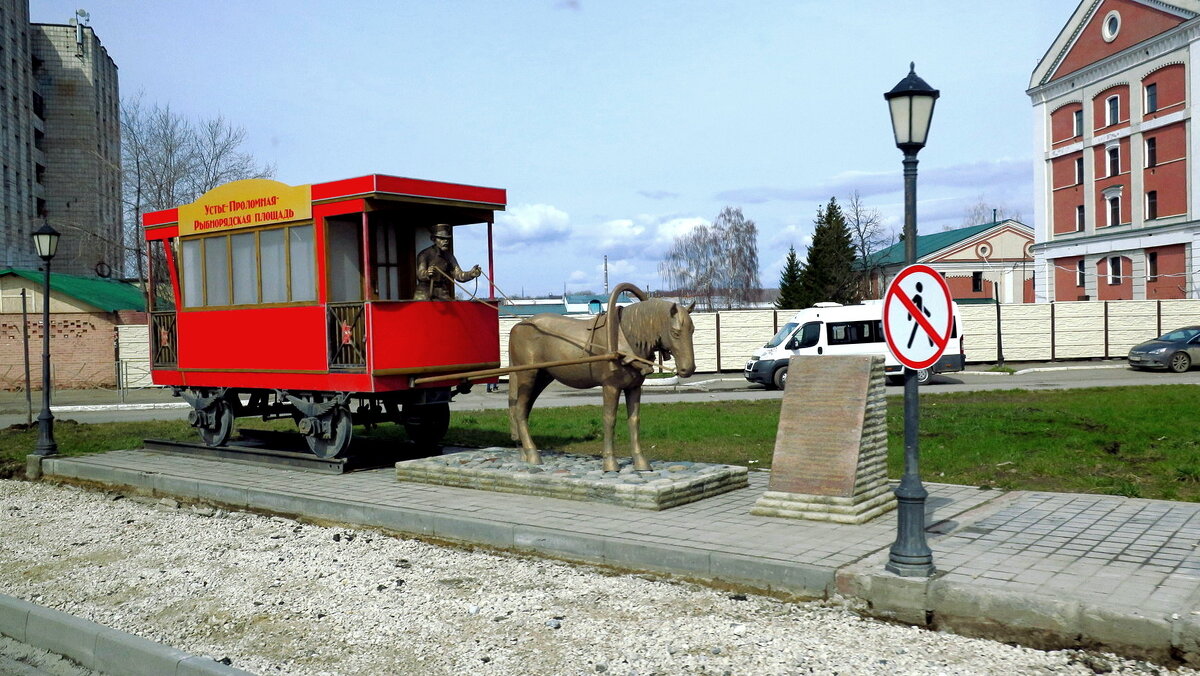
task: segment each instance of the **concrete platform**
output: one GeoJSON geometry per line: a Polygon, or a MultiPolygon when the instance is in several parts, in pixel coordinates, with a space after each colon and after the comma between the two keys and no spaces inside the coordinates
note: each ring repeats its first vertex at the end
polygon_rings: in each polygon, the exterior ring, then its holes
{"type": "Polygon", "coordinates": [[[656,513],[611,505],[396,481],[394,469],[327,475],[130,450],[82,457],[45,459],[40,468],[47,479],[86,482],[287,515],[388,529],[404,534],[501,548],[629,569],[656,571],[697,579],[807,597],[845,596],[861,600],[868,614],[933,628],[1045,647],[1098,647],[1128,656],[1200,664],[1200,611],[1200,504],[1089,495],[986,491],[964,486],[928,484],[927,531],[938,572],[929,579],[900,578],[883,570],[896,528],[894,511],[866,524],[849,525],[755,516],[749,510],[767,488],[767,473],[750,472],[749,487],[656,513]]]}

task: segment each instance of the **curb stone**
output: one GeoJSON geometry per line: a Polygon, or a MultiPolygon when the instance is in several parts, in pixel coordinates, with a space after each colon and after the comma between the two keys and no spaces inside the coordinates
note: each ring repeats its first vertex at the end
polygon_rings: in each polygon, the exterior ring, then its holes
{"type": "Polygon", "coordinates": [[[207,658],[194,656],[148,639],[118,631],[84,619],[0,593],[0,633],[22,643],[66,657],[87,668],[104,673],[153,676],[255,676],[251,673],[207,658]]]}

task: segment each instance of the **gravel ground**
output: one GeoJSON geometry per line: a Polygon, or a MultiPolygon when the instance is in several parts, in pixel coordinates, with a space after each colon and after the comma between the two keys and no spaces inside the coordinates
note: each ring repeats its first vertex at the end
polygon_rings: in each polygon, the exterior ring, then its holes
{"type": "Polygon", "coordinates": [[[214,659],[229,658],[234,666],[261,674],[701,674],[1017,674],[1166,673],[1161,667],[1100,654],[1071,651],[1043,652],[864,619],[838,603],[794,603],[639,575],[614,575],[598,569],[518,556],[438,546],[364,530],[315,526],[279,518],[25,482],[0,481],[0,587],[5,593],[214,659]]]}

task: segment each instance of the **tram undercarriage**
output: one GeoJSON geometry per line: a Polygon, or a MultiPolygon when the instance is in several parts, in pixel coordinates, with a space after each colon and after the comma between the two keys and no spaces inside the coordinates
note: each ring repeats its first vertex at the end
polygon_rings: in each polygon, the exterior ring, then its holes
{"type": "Polygon", "coordinates": [[[470,387],[431,388],[385,393],[322,392],[274,389],[192,388],[172,387],[174,393],[187,401],[192,408],[187,421],[196,429],[207,446],[222,446],[230,439],[235,418],[257,417],[264,421],[285,418],[293,419],[312,452],[322,459],[341,457],[350,449],[354,424],[372,426],[386,422],[402,424],[411,442],[421,451],[435,452],[449,427],[449,403],[454,393],[465,393],[470,387]]]}

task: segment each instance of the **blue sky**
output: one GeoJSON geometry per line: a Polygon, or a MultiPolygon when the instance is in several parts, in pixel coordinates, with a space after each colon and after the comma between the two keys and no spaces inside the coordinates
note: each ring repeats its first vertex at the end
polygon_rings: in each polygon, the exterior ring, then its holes
{"type": "MultiPolygon", "coordinates": [[[[67,23],[80,5],[119,68],[121,91],[196,117],[224,116],[247,129],[251,153],[277,167],[276,179],[293,185],[378,173],[506,188],[510,207],[496,223],[496,282],[507,295],[603,289],[603,255],[609,256],[609,280],[662,288],[656,265],[676,235],[715,217],[725,205],[737,206],[758,225],[762,284],[776,286],[789,244],[803,256],[817,206],[855,190],[895,228],[902,221],[901,153],[894,147],[883,93],[896,84],[915,60],[918,74],[941,91],[927,147],[920,153],[919,230],[927,233],[962,224],[966,208],[982,199],[1032,218],[1032,112],[1026,90],[1031,72],[1076,7],[1075,0],[1008,0],[1001,2],[858,0],[749,1],[744,2],[587,0],[320,2],[261,0],[251,3],[178,0],[164,2],[32,0],[30,11],[34,22],[67,23]]],[[[461,230],[455,246],[463,266],[484,262],[482,227],[461,230]]]]}

